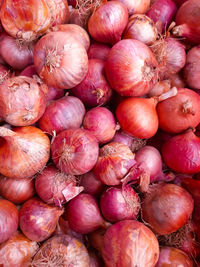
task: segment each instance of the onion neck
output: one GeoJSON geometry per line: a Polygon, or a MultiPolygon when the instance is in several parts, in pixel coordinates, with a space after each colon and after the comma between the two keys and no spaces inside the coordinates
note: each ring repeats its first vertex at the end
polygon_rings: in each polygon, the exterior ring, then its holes
{"type": "Polygon", "coordinates": [[[188,24],[181,24],[183,25],[179,25],[173,28],[172,32],[174,36],[179,37],[185,37],[190,39],[191,41],[196,42],[200,40],[200,36],[199,38],[197,35],[191,28],[188,24]]]}
{"type": "Polygon", "coordinates": [[[196,112],[195,111],[193,108],[192,103],[188,100],[187,100],[182,104],[182,108],[181,109],[183,114],[189,114],[194,116],[196,112]]]}

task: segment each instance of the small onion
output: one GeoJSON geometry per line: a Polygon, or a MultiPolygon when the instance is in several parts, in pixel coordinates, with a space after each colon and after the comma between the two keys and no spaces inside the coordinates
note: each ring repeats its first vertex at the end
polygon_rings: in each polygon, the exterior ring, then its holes
{"type": "Polygon", "coordinates": [[[55,26],[54,25],[67,23],[69,19],[69,14],[68,1],[66,0],[46,0],[46,3],[49,8],[51,15],[51,26],[55,26]]]}
{"type": "Polygon", "coordinates": [[[111,48],[107,45],[101,43],[95,42],[93,42],[90,46],[88,52],[88,58],[91,59],[95,59],[106,60],[111,48]]]}
{"type": "Polygon", "coordinates": [[[91,171],[84,174],[79,177],[80,182],[80,186],[83,186],[84,188],[84,193],[87,193],[95,196],[99,196],[102,192],[104,189],[104,184],[98,179],[96,177],[93,171],[91,171]]]}
{"type": "Polygon", "coordinates": [[[129,15],[136,14],[142,14],[146,13],[149,8],[150,4],[150,0],[116,0],[118,1],[125,5],[127,7],[129,14],[129,15]]]}

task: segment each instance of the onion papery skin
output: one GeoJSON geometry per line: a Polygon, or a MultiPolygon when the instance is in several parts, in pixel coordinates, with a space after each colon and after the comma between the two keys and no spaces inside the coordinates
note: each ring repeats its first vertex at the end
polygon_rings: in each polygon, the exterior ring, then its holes
{"type": "Polygon", "coordinates": [[[51,24],[51,16],[50,11],[45,0],[23,0],[23,2],[20,0],[4,0],[1,9],[1,21],[4,28],[11,36],[25,40],[29,41],[32,40],[37,39],[38,36],[46,32],[51,24]]]}
{"type": "Polygon", "coordinates": [[[182,132],[190,127],[196,127],[200,122],[200,96],[192,90],[185,88],[180,88],[176,96],[167,99],[157,104],[157,112],[159,120],[159,127],[164,131],[173,134],[181,133],[182,132]]]}
{"type": "Polygon", "coordinates": [[[200,88],[200,46],[195,46],[197,47],[193,47],[187,54],[186,63],[184,70],[184,77],[186,82],[189,87],[195,89],[199,90],[200,88]]]}
{"type": "Polygon", "coordinates": [[[79,98],[86,106],[87,107],[93,107],[97,106],[104,105],[110,101],[112,94],[112,90],[106,79],[104,72],[105,61],[98,59],[90,59],[89,62],[88,67],[88,71],[85,77],[81,83],[76,86],[71,90],[72,94],[79,98]]]}
{"type": "Polygon", "coordinates": [[[21,233],[17,231],[10,238],[10,239],[0,245],[0,265],[4,267],[21,267],[30,264],[32,258],[38,250],[39,246],[36,241],[32,241],[27,238],[21,233]]]}
{"type": "Polygon", "coordinates": [[[58,134],[60,132],[67,129],[79,128],[82,124],[85,113],[85,108],[81,100],[76,97],[72,96],[66,96],[50,103],[47,107],[42,117],[40,118],[39,123],[39,127],[45,132],[51,134],[54,132],[58,134]]]}
{"type": "Polygon", "coordinates": [[[81,43],[76,39],[65,32],[51,32],[42,37],[37,43],[34,50],[34,63],[36,70],[40,77],[47,85],[60,89],[69,89],[75,86],[81,82],[84,78],[87,72],[88,68],[88,58],[87,53],[85,49],[81,43]]]}
{"type": "Polygon", "coordinates": [[[32,124],[36,122],[43,114],[45,110],[46,106],[46,97],[39,82],[34,79],[28,77],[22,76],[10,78],[0,85],[0,114],[5,120],[7,122],[12,125],[17,126],[27,126],[32,124]]]}
{"type": "Polygon", "coordinates": [[[128,10],[129,15],[136,14],[142,14],[146,13],[149,8],[150,4],[150,0],[131,0],[133,1],[127,0],[117,0],[126,6],[128,10]]]}
{"type": "Polygon", "coordinates": [[[154,184],[150,186],[149,190],[144,198],[141,205],[142,209],[142,220],[146,223],[152,228],[155,233],[162,235],[170,234],[176,231],[188,222],[192,214],[194,206],[194,202],[191,195],[183,188],[173,184],[161,183],[159,184],[154,184]]]}
{"type": "Polygon", "coordinates": [[[20,204],[24,202],[30,198],[34,196],[35,192],[33,179],[28,178],[26,179],[17,179],[9,178],[4,176],[0,176],[0,195],[6,199],[16,204],[20,204]]]}
{"type": "Polygon", "coordinates": [[[46,4],[48,5],[51,15],[51,26],[59,25],[60,24],[64,24],[68,22],[69,18],[69,14],[68,1],[66,0],[46,0],[46,4]]]}
{"type": "Polygon", "coordinates": [[[183,251],[173,247],[165,247],[165,246],[160,248],[160,254],[159,259],[155,267],[164,267],[162,266],[168,267],[175,266],[190,267],[194,266],[193,263],[187,255],[183,251]]]}
{"type": "Polygon", "coordinates": [[[159,247],[158,242],[155,236],[151,230],[143,224],[137,221],[133,220],[124,220],[113,225],[106,231],[104,239],[103,258],[105,262],[107,267],[120,266],[120,267],[137,266],[143,266],[154,267],[158,259],[159,255],[159,247]]]}
{"type": "Polygon", "coordinates": [[[96,42],[93,42],[90,46],[88,52],[88,58],[91,59],[98,59],[106,61],[104,60],[106,60],[111,48],[108,45],[96,42]]]}
{"type": "Polygon", "coordinates": [[[179,173],[190,174],[194,174],[200,172],[200,160],[199,156],[200,142],[200,138],[195,135],[190,129],[186,132],[181,134],[179,134],[171,138],[163,144],[162,149],[162,154],[165,164],[173,170],[179,173]]]}
{"type": "Polygon", "coordinates": [[[82,243],[78,240],[68,235],[59,235],[53,237],[49,239],[45,242],[43,244],[35,256],[33,260],[32,265],[33,267],[46,266],[58,267],[59,266],[67,267],[71,265],[71,266],[82,267],[88,267],[89,265],[89,255],[87,250],[83,243],[82,243]]]}
{"type": "Polygon", "coordinates": [[[111,44],[112,45],[116,43],[121,40],[121,36],[125,28],[128,21],[128,12],[126,6],[125,6],[121,3],[117,1],[109,1],[109,2],[102,4],[91,16],[88,22],[88,30],[93,39],[99,42],[111,44]]]}
{"type": "Polygon", "coordinates": [[[79,177],[80,181],[80,186],[83,186],[84,188],[84,193],[87,193],[95,196],[99,196],[103,191],[105,186],[104,185],[95,175],[93,171],[91,171],[84,174],[79,177]]]}
{"type": "Polygon", "coordinates": [[[118,185],[121,183],[121,179],[126,175],[131,167],[135,164],[135,159],[134,161],[135,156],[131,151],[129,147],[121,143],[114,142],[110,142],[102,147],[100,150],[98,160],[93,170],[96,177],[103,183],[107,185],[118,185]]]}
{"type": "Polygon", "coordinates": [[[0,127],[0,173],[7,177],[14,178],[18,179],[31,177],[34,175],[44,167],[49,159],[50,153],[50,141],[48,137],[39,129],[30,125],[25,127],[18,127],[12,130],[7,129],[3,127],[0,127]]]}
{"type": "Polygon", "coordinates": [[[0,63],[0,86],[4,81],[5,80],[11,77],[11,73],[9,69],[5,66],[0,63]]]}
{"type": "Polygon", "coordinates": [[[68,174],[77,175],[81,175],[91,170],[95,165],[98,158],[99,150],[98,143],[96,139],[89,131],[82,129],[70,129],[61,132],[56,136],[54,140],[51,148],[52,152],[52,158],[57,167],[62,171],[68,174]]]}
{"type": "Polygon", "coordinates": [[[147,45],[151,45],[155,40],[156,42],[157,34],[158,34],[157,29],[154,24],[154,23],[150,18],[145,15],[141,14],[135,14],[137,15],[132,15],[129,19],[128,23],[125,30],[123,34],[123,39],[135,39],[140,41],[147,45]]]}
{"type": "Polygon", "coordinates": [[[18,227],[19,215],[17,208],[13,203],[9,201],[4,199],[0,199],[0,239],[0,243],[4,242],[10,238],[16,231],[18,227]]]}
{"type": "Polygon", "coordinates": [[[150,90],[151,90],[156,83],[158,78],[158,65],[156,60],[153,54],[150,49],[143,43],[137,40],[129,39],[125,40],[120,41],[112,47],[110,52],[106,61],[105,68],[106,76],[112,88],[117,91],[120,95],[125,96],[141,96],[146,94],[150,90]]]}
{"type": "Polygon", "coordinates": [[[83,193],[81,194],[80,194],[74,198],[67,204],[66,209],[64,216],[68,220],[70,228],[74,231],[78,233],[85,234],[87,234],[96,230],[101,227],[105,227],[105,222],[101,214],[99,209],[98,204],[94,196],[87,194],[83,193]]]}
{"type": "Polygon", "coordinates": [[[147,99],[149,98],[135,98],[131,97],[121,102],[118,106],[116,110],[116,114],[117,120],[118,120],[123,131],[133,137],[141,138],[142,139],[146,139],[150,138],[155,135],[158,129],[158,117],[155,106],[156,104],[154,99],[153,98],[147,99]]]}
{"type": "Polygon", "coordinates": [[[185,88],[186,86],[185,81],[181,75],[179,74],[181,73],[175,73],[177,74],[173,74],[169,75],[169,79],[171,83],[171,87],[181,88],[185,88]]]}
{"type": "Polygon", "coordinates": [[[23,204],[20,210],[19,217],[19,224],[22,231],[25,236],[31,240],[34,241],[40,242],[45,240],[49,238],[56,228],[56,226],[60,216],[62,215],[63,211],[62,209],[52,206],[48,205],[37,198],[31,198],[23,204]]]}

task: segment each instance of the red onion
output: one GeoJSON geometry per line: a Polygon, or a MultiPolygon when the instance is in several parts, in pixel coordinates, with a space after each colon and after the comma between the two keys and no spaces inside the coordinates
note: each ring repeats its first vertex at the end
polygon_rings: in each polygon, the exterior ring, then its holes
{"type": "Polygon", "coordinates": [[[112,140],[113,142],[117,142],[122,143],[126,145],[132,150],[133,149],[131,149],[134,138],[127,134],[121,131],[116,131],[116,132],[112,140]]]}
{"type": "Polygon", "coordinates": [[[94,173],[97,178],[102,182],[107,185],[118,185],[121,183],[121,179],[126,175],[131,167],[135,164],[134,155],[129,148],[129,147],[121,143],[114,142],[110,142],[102,147],[100,150],[99,157],[97,162],[94,168],[94,173]]]}
{"type": "Polygon", "coordinates": [[[176,13],[177,9],[176,5],[175,4],[172,0],[157,0],[151,7],[146,14],[149,17],[154,21],[159,32],[161,32],[167,29],[168,25],[169,26],[173,19],[176,13]]]}
{"type": "Polygon", "coordinates": [[[0,85],[7,79],[11,76],[10,70],[5,66],[1,64],[0,65],[0,85]]]}
{"type": "Polygon", "coordinates": [[[85,173],[89,171],[93,168],[96,163],[98,157],[99,151],[98,143],[96,139],[89,131],[82,129],[71,129],[60,132],[55,138],[52,145],[52,158],[58,168],[68,174],[76,175],[80,175],[85,173]]]}
{"type": "Polygon", "coordinates": [[[27,66],[20,74],[20,76],[26,76],[32,78],[36,75],[37,75],[37,73],[34,65],[29,65],[31,66],[27,66]]]}
{"type": "MultiPolygon", "coordinates": [[[[83,10],[83,17],[82,14],[80,12],[79,8],[76,8],[69,6],[70,7],[69,12],[70,10],[70,17],[69,22],[70,24],[74,24],[86,29],[87,28],[87,24],[89,17],[88,19],[88,14],[90,11],[89,9],[89,12],[88,12],[87,14],[87,11],[85,15],[84,11],[85,11],[83,7],[82,11],[83,10]],[[86,21],[85,19],[86,16],[86,21]]],[[[84,3],[84,2],[85,1],[81,2],[84,3]]],[[[90,17],[91,14],[89,14],[90,17]]],[[[75,5],[77,5],[76,3],[75,5]]]]}
{"type": "Polygon", "coordinates": [[[67,23],[69,19],[69,14],[68,1],[66,0],[46,0],[46,2],[50,10],[52,23],[51,22],[51,26],[67,23]]]}
{"type": "Polygon", "coordinates": [[[19,127],[12,130],[8,129],[4,127],[0,127],[0,173],[5,176],[18,179],[31,177],[43,168],[49,159],[50,153],[50,142],[47,136],[39,129],[31,126],[25,127],[19,127]]]}
{"type": "Polygon", "coordinates": [[[53,166],[48,166],[37,176],[35,184],[35,188],[38,195],[42,200],[48,204],[55,204],[56,206],[60,206],[73,198],[77,195],[82,191],[83,191],[83,187],[80,187],[76,186],[76,180],[75,176],[71,175],[65,175],[67,174],[61,172],[56,168],[53,166]]]}
{"type": "Polygon", "coordinates": [[[67,204],[65,218],[68,220],[70,228],[78,233],[85,234],[87,234],[96,230],[101,227],[105,227],[105,222],[101,215],[96,199],[91,195],[87,194],[80,194],[74,198],[67,204]]]}
{"type": "Polygon", "coordinates": [[[119,41],[128,21],[128,14],[127,9],[122,3],[115,1],[110,1],[108,2],[103,4],[93,13],[88,22],[88,30],[93,39],[99,42],[111,44],[113,45],[119,41]]]}
{"type": "Polygon", "coordinates": [[[37,198],[32,198],[25,202],[21,208],[20,211],[19,215],[19,219],[20,227],[25,236],[29,238],[31,240],[39,242],[46,240],[54,231],[59,218],[62,214],[63,210],[56,207],[50,206],[44,203],[40,200],[37,198]]]}
{"type": "Polygon", "coordinates": [[[200,172],[200,160],[199,156],[200,142],[200,138],[195,135],[192,130],[188,130],[187,132],[177,135],[171,138],[163,144],[162,151],[162,155],[164,159],[165,164],[171,168],[173,170],[180,173],[191,174],[192,174],[200,172]]]}
{"type": "Polygon", "coordinates": [[[87,53],[85,49],[80,42],[73,37],[66,33],[58,31],[59,32],[51,32],[42,37],[37,43],[34,50],[34,63],[37,72],[47,85],[50,86],[61,89],[69,89],[75,86],[81,82],[85,76],[87,72],[88,66],[88,60],[87,53]]]}
{"type": "Polygon", "coordinates": [[[142,219],[152,228],[155,233],[162,235],[173,233],[187,223],[192,214],[194,205],[193,200],[190,194],[183,188],[173,184],[161,183],[157,184],[151,185],[142,203],[142,219]]]}
{"type": "Polygon", "coordinates": [[[195,46],[197,47],[194,47],[188,52],[186,60],[186,64],[184,70],[184,77],[187,84],[190,88],[199,89],[200,89],[200,78],[199,80],[200,74],[200,46],[195,46]]]}
{"type": "Polygon", "coordinates": [[[178,37],[183,37],[187,40],[194,43],[200,43],[200,30],[199,26],[200,22],[199,10],[200,6],[200,2],[195,0],[189,0],[184,3],[181,6],[178,10],[175,21],[177,26],[173,28],[173,34],[178,37]]]}
{"type": "Polygon", "coordinates": [[[167,133],[162,131],[159,129],[155,135],[151,138],[147,140],[147,145],[153,146],[160,151],[161,151],[161,148],[164,142],[168,141],[171,137],[171,135],[167,133]]]}
{"type": "Polygon", "coordinates": [[[141,14],[146,13],[146,12],[148,9],[150,5],[150,0],[130,0],[132,1],[128,0],[116,0],[118,1],[125,5],[127,7],[129,14],[129,15],[136,14],[141,14]]]}
{"type": "Polygon", "coordinates": [[[155,236],[150,229],[143,224],[137,221],[133,220],[124,220],[113,225],[107,230],[104,238],[103,257],[107,267],[120,266],[120,267],[135,266],[143,266],[154,267],[158,259],[159,255],[159,247],[158,242],[155,236]]]}
{"type": "Polygon", "coordinates": [[[89,59],[88,71],[83,81],[78,85],[72,89],[72,93],[81,100],[88,107],[92,107],[106,104],[110,99],[112,94],[112,90],[105,77],[104,70],[104,66],[105,64],[103,60],[95,59],[89,59]]]}
{"type": "Polygon", "coordinates": [[[135,14],[137,15],[132,15],[129,19],[128,23],[125,30],[123,34],[123,39],[135,39],[140,41],[148,45],[152,44],[156,39],[157,37],[157,30],[155,26],[153,21],[148,17],[146,15],[140,14],[135,14]]]}
{"type": "Polygon", "coordinates": [[[40,119],[39,122],[39,126],[43,131],[48,133],[51,134],[54,132],[58,134],[60,132],[67,129],[79,128],[81,126],[85,113],[85,108],[81,100],[80,100],[76,97],[67,95],[55,101],[50,103],[47,107],[43,115],[40,119]]]}
{"type": "Polygon", "coordinates": [[[10,201],[15,203],[16,204],[20,204],[24,202],[30,198],[34,196],[35,192],[34,187],[34,183],[33,179],[18,179],[8,178],[4,176],[0,176],[0,195],[10,201]]]}
{"type": "Polygon", "coordinates": [[[172,0],[179,6],[181,6],[183,3],[187,1],[188,0],[172,0]]]}
{"type": "Polygon", "coordinates": [[[97,229],[98,230],[92,232],[87,235],[89,240],[89,242],[92,246],[94,248],[102,255],[102,253],[104,245],[104,237],[106,230],[105,228],[101,228],[97,229]]]}
{"type": "Polygon", "coordinates": [[[80,181],[80,185],[84,187],[84,192],[95,196],[99,196],[102,192],[104,189],[104,184],[98,179],[96,177],[93,171],[91,171],[84,174],[79,177],[80,181]]]}
{"type": "Polygon", "coordinates": [[[177,74],[173,74],[169,75],[169,79],[171,83],[171,86],[174,87],[181,88],[185,88],[186,86],[185,82],[181,75],[179,74],[181,73],[175,73],[177,74]]]}
{"type": "Polygon", "coordinates": [[[159,96],[168,91],[171,89],[171,85],[170,80],[164,80],[157,82],[155,86],[149,91],[148,96],[152,97],[157,96],[159,96]]]}
{"type": "Polygon", "coordinates": [[[90,46],[88,52],[88,58],[91,59],[95,59],[106,60],[111,48],[107,45],[101,43],[95,42],[93,42],[90,46]]]}
{"type": "Polygon", "coordinates": [[[156,84],[158,76],[157,62],[153,54],[149,48],[143,43],[137,40],[129,39],[120,41],[115,45],[112,48],[110,52],[106,61],[105,68],[107,78],[112,88],[117,91],[120,95],[125,96],[141,96],[145,94],[156,84]]]}

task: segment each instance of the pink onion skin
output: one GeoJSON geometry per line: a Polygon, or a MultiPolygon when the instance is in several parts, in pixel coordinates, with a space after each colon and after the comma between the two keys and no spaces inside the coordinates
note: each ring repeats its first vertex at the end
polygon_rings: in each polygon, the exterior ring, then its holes
{"type": "Polygon", "coordinates": [[[69,14],[68,1],[66,0],[46,0],[46,2],[50,10],[52,23],[51,26],[59,25],[61,24],[68,23],[69,18],[69,14]]]}
{"type": "Polygon", "coordinates": [[[10,77],[11,77],[11,73],[9,69],[7,67],[0,63],[0,84],[1,84],[7,79],[10,77]]]}
{"type": "Polygon", "coordinates": [[[155,236],[152,231],[143,224],[137,221],[133,220],[125,220],[114,224],[107,230],[104,238],[103,257],[107,267],[119,266],[121,267],[134,266],[143,266],[154,267],[158,259],[159,255],[159,245],[157,240],[155,236]]]}
{"type": "Polygon", "coordinates": [[[73,88],[71,89],[72,94],[79,98],[86,106],[87,107],[93,107],[97,106],[104,105],[110,101],[112,94],[112,90],[110,86],[105,77],[104,69],[105,63],[103,60],[97,59],[89,59],[88,71],[85,77],[81,83],[73,88]]]}
{"type": "Polygon", "coordinates": [[[128,21],[128,12],[126,7],[121,3],[117,1],[110,1],[108,2],[103,4],[93,13],[88,22],[88,30],[93,39],[99,42],[111,44],[112,45],[116,43],[121,40],[121,36],[125,28],[128,21]]]}
{"type": "Polygon", "coordinates": [[[184,77],[186,82],[189,87],[195,89],[200,90],[200,45],[195,47],[194,47],[187,53],[186,64],[184,70],[184,77]]]}
{"type": "Polygon", "coordinates": [[[127,7],[129,15],[136,14],[142,14],[146,13],[149,8],[150,4],[150,0],[131,0],[133,1],[127,0],[116,0],[118,1],[125,5],[127,7]]]}
{"type": "Polygon", "coordinates": [[[112,88],[117,91],[120,95],[125,96],[141,96],[146,94],[150,90],[151,90],[156,83],[158,77],[157,62],[153,54],[149,48],[144,44],[141,41],[130,39],[120,41],[112,47],[107,59],[105,66],[106,76],[112,88]]]}
{"type": "Polygon", "coordinates": [[[82,129],[70,129],[61,132],[56,136],[54,140],[51,148],[52,152],[52,158],[57,167],[61,170],[68,174],[77,175],[81,175],[91,170],[95,165],[98,158],[99,150],[98,143],[96,139],[89,131],[82,129]]]}
{"type": "Polygon", "coordinates": [[[162,147],[162,154],[165,164],[171,168],[173,170],[179,173],[190,174],[194,174],[200,172],[200,159],[198,155],[199,155],[200,143],[200,138],[198,137],[197,137],[191,130],[184,133],[174,136],[164,143],[162,147]]]}
{"type": "Polygon", "coordinates": [[[116,132],[112,140],[112,142],[117,142],[122,143],[126,145],[131,149],[131,148],[134,138],[129,135],[125,133],[120,131],[116,131],[116,132]]]}
{"type": "Polygon", "coordinates": [[[84,174],[79,177],[80,181],[80,186],[83,186],[84,188],[84,193],[85,193],[96,196],[97,197],[103,192],[105,185],[98,179],[96,177],[93,171],[91,171],[84,174]]]}
{"type": "Polygon", "coordinates": [[[57,134],[64,130],[69,129],[79,128],[82,124],[85,113],[85,108],[81,100],[76,97],[72,96],[66,96],[68,95],[64,96],[64,97],[52,102],[47,106],[45,111],[39,121],[39,125],[40,129],[47,133],[52,134],[54,130],[57,134]]]}
{"type": "Polygon", "coordinates": [[[96,230],[101,227],[104,227],[105,223],[105,222],[100,212],[97,201],[96,200],[93,196],[88,194],[82,193],[73,199],[67,204],[65,217],[68,220],[70,228],[76,232],[79,233],[83,234],[87,234],[96,230]]]}
{"type": "Polygon", "coordinates": [[[59,218],[62,215],[63,211],[62,209],[48,205],[43,202],[37,198],[31,198],[23,204],[20,210],[19,217],[19,221],[20,227],[25,236],[29,238],[31,240],[39,242],[43,241],[50,237],[51,235],[54,231],[59,218]]]}
{"type": "Polygon", "coordinates": [[[173,247],[161,247],[160,250],[160,254],[159,259],[155,267],[161,267],[165,266],[166,267],[175,266],[190,267],[194,266],[193,263],[187,255],[183,251],[173,247]]]}
{"type": "Polygon", "coordinates": [[[106,61],[104,60],[106,60],[109,53],[111,49],[112,48],[108,46],[108,45],[96,42],[93,42],[90,46],[88,52],[88,58],[91,59],[98,59],[106,61]]]}

